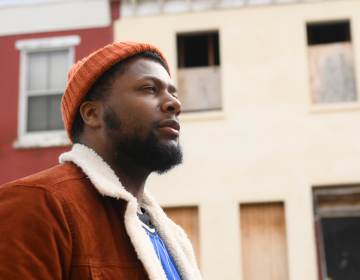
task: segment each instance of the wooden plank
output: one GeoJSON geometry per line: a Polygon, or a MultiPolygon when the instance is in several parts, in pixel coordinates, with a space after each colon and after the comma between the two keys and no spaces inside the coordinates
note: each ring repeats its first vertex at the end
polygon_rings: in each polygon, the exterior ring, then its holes
{"type": "Polygon", "coordinates": [[[312,103],[316,104],[352,102],[357,100],[353,52],[351,42],[346,42],[344,43],[335,43],[323,45],[319,45],[311,46],[308,51],[309,58],[310,80],[312,103]]]}
{"type": "Polygon", "coordinates": [[[285,223],[284,208],[283,203],[265,203],[261,204],[244,204],[240,206],[240,222],[241,228],[243,280],[258,280],[262,279],[271,280],[288,280],[288,275],[287,252],[285,223]]]}
{"type": "Polygon", "coordinates": [[[215,39],[213,34],[208,34],[207,38],[208,44],[208,66],[215,66],[215,39]]]}
{"type": "Polygon", "coordinates": [[[314,206],[315,214],[319,215],[322,217],[331,217],[354,216],[360,216],[360,190],[359,186],[355,185],[345,185],[343,186],[315,187],[313,190],[314,206]]]}
{"type": "Polygon", "coordinates": [[[170,219],[171,219],[177,224],[182,227],[188,236],[191,241],[195,251],[195,253],[198,263],[200,263],[200,248],[199,231],[198,208],[195,206],[188,207],[170,207],[164,208],[164,210],[170,219]]]}
{"type": "Polygon", "coordinates": [[[178,71],[178,77],[179,97],[182,104],[182,112],[191,111],[214,110],[222,108],[221,91],[221,74],[220,67],[213,66],[211,67],[200,67],[180,69],[178,71]]]}

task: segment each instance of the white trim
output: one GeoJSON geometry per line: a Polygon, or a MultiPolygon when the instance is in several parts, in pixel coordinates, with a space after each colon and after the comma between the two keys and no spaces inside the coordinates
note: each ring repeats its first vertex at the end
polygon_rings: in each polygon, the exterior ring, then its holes
{"type": "Polygon", "coordinates": [[[63,130],[56,130],[58,131],[45,132],[27,133],[27,134],[20,137],[14,142],[14,147],[17,148],[28,148],[58,146],[66,146],[71,144],[71,143],[65,131],[63,130]]]}
{"type": "Polygon", "coordinates": [[[0,27],[0,36],[11,35],[30,34],[48,32],[94,28],[110,27],[111,23],[110,2],[106,0],[34,0],[21,2],[17,0],[10,0],[0,4],[0,16],[2,24],[0,27]]]}
{"type": "Polygon", "coordinates": [[[55,37],[35,39],[25,40],[20,40],[15,43],[16,48],[20,50],[20,65],[19,88],[18,126],[18,137],[14,144],[15,148],[43,147],[56,146],[61,146],[70,144],[68,139],[64,130],[43,131],[35,132],[28,132],[26,128],[27,124],[27,104],[29,95],[26,90],[27,79],[27,64],[28,54],[35,51],[49,51],[67,49],[68,51],[68,63],[69,69],[75,59],[75,50],[74,46],[79,44],[81,40],[79,36],[63,36],[61,37],[55,37]]]}
{"type": "MultiPolygon", "coordinates": [[[[60,163],[68,162],[72,162],[82,169],[97,190],[100,194],[118,199],[122,199],[128,202],[125,212],[124,218],[125,228],[137,254],[145,269],[148,275],[150,280],[168,280],[157,257],[154,248],[137,215],[138,208],[139,204],[136,198],[124,188],[119,179],[109,165],[93,150],[81,144],[74,144],[71,151],[62,154],[59,158],[60,163]]],[[[142,203],[140,203],[151,217],[156,229],[166,245],[175,262],[183,280],[200,280],[201,278],[195,259],[195,255],[190,242],[183,231],[171,221],[147,191],[145,190],[142,203]]]]}
{"type": "MultiPolygon", "coordinates": [[[[16,6],[30,5],[39,4],[49,4],[59,2],[64,2],[64,1],[64,0],[2,0],[0,2],[0,7],[3,8],[3,7],[16,6]]],[[[70,0],[65,0],[65,1],[68,1],[70,0]]]]}
{"type": "Polygon", "coordinates": [[[36,39],[20,40],[16,41],[15,45],[18,50],[28,50],[26,51],[34,50],[39,51],[37,50],[42,50],[58,48],[62,48],[75,46],[80,44],[81,38],[80,40],[80,36],[74,35],[72,36],[64,36],[58,37],[42,38],[36,39]]]}

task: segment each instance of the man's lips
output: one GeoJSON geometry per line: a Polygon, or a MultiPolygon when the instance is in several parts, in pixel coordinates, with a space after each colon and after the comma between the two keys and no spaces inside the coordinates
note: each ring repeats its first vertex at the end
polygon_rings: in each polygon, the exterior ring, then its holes
{"type": "Polygon", "coordinates": [[[178,121],[172,119],[168,119],[168,120],[161,121],[158,126],[160,130],[171,136],[178,136],[179,134],[180,129],[180,125],[179,125],[178,121]]]}

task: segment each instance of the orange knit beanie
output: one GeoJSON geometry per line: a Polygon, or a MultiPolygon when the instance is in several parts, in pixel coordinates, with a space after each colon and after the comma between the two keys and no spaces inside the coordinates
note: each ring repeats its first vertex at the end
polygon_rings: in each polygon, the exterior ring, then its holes
{"type": "Polygon", "coordinates": [[[139,53],[146,51],[151,51],[157,53],[169,69],[166,59],[160,50],[150,44],[131,42],[115,42],[97,50],[79,61],[72,66],[68,73],[68,80],[64,95],[62,96],[61,105],[62,117],[65,129],[71,141],[73,141],[71,133],[71,129],[79,108],[84,98],[91,87],[99,77],[113,65],[120,61],[139,53]]]}

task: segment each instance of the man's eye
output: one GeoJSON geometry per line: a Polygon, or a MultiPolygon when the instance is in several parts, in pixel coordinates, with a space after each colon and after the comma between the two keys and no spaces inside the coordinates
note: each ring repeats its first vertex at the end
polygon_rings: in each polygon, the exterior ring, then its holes
{"type": "Polygon", "coordinates": [[[154,86],[144,86],[143,89],[147,91],[154,92],[156,91],[156,87],[154,86]]]}

